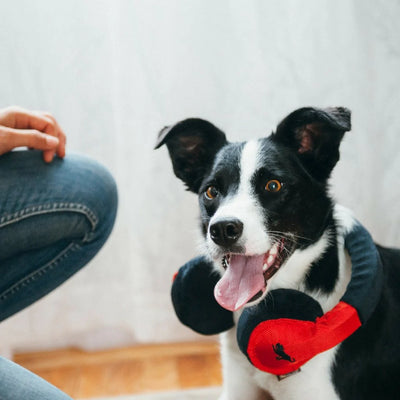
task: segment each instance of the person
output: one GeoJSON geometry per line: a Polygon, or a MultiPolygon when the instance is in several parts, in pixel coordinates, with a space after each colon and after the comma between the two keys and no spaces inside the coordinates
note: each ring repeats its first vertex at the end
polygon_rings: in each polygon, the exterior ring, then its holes
{"type": "MultiPolygon", "coordinates": [[[[84,156],[72,154],[65,156],[66,136],[54,117],[46,112],[29,111],[18,107],[10,107],[0,110],[0,322],[24,309],[56,288],[87,264],[98,252],[108,238],[115,220],[118,200],[116,185],[112,176],[102,165],[84,156]],[[18,147],[27,147],[31,150],[11,151],[18,147]]],[[[0,400],[66,400],[70,397],[32,373],[4,358],[0,358],[0,400]]]]}

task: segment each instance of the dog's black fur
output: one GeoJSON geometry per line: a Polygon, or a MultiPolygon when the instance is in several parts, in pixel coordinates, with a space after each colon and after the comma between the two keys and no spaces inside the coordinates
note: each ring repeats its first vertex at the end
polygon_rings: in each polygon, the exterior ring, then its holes
{"type": "Polygon", "coordinates": [[[400,250],[377,246],[383,264],[384,274],[384,281],[381,299],[369,320],[342,344],[339,348],[332,371],[333,380],[341,399],[348,400],[360,399],[369,400],[377,399],[388,400],[400,399],[400,281],[400,250]]]}
{"type": "MultiPolygon", "coordinates": [[[[305,278],[305,287],[310,291],[319,291],[327,295],[333,292],[338,279],[339,264],[336,238],[337,226],[334,216],[334,204],[328,193],[328,179],[333,168],[339,159],[339,146],[345,132],[350,130],[350,112],[344,108],[321,109],[303,108],[292,113],[279,124],[274,134],[262,140],[261,166],[253,176],[251,183],[255,197],[265,213],[265,227],[270,232],[287,232],[285,238],[291,251],[288,257],[297,249],[304,249],[319,240],[324,232],[330,231],[330,243],[324,253],[312,266],[305,278]],[[272,178],[285,184],[279,194],[265,191],[265,183],[272,178]]],[[[384,284],[380,301],[370,319],[354,334],[339,346],[332,370],[332,381],[340,398],[344,400],[400,399],[400,250],[378,247],[384,267],[384,284]]],[[[209,223],[222,201],[238,191],[240,172],[240,157],[245,143],[228,143],[223,132],[208,122],[200,119],[188,119],[161,131],[157,147],[167,143],[176,176],[184,182],[189,190],[199,194],[202,232],[206,238],[209,229],[209,223]],[[209,187],[215,189],[216,196],[210,199],[205,194],[209,187]]],[[[238,242],[220,247],[215,258],[229,252],[244,252],[238,242]]]]}

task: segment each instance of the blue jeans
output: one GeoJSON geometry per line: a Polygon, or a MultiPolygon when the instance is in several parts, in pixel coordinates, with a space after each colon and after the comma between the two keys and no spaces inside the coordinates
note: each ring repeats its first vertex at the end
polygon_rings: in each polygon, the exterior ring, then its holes
{"type": "MultiPolygon", "coordinates": [[[[94,257],[108,238],[114,224],[117,207],[117,192],[115,182],[107,170],[96,162],[85,157],[69,154],[62,160],[57,158],[50,164],[43,163],[40,151],[14,151],[0,157],[0,321],[18,312],[50,292],[78,271],[94,257]]],[[[0,400],[64,400],[70,398],[54,387],[29,372],[5,359],[0,358],[0,400]]]]}

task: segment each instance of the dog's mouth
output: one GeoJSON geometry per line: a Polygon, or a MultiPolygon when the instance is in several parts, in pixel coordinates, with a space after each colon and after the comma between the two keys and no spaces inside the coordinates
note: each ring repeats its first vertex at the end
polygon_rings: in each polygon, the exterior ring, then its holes
{"type": "Polygon", "coordinates": [[[260,255],[248,256],[241,254],[227,254],[223,256],[222,263],[225,272],[220,280],[215,287],[214,291],[214,295],[218,303],[224,308],[231,311],[236,311],[246,304],[254,301],[261,297],[265,292],[267,288],[268,280],[272,278],[279,269],[288,256],[288,250],[285,246],[285,240],[283,239],[275,243],[267,253],[260,255]]]}

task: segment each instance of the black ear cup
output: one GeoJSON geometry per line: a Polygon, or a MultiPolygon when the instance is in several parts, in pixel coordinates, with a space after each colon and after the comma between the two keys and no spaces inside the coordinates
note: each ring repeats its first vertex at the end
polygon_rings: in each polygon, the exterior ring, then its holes
{"type": "Polygon", "coordinates": [[[176,276],[172,286],[171,293],[172,302],[178,319],[185,325],[197,332],[206,335],[210,335],[220,333],[234,327],[233,313],[221,307],[216,301],[214,297],[214,287],[220,278],[217,272],[213,268],[212,264],[204,257],[198,257],[193,259],[180,268],[176,276]]]}

